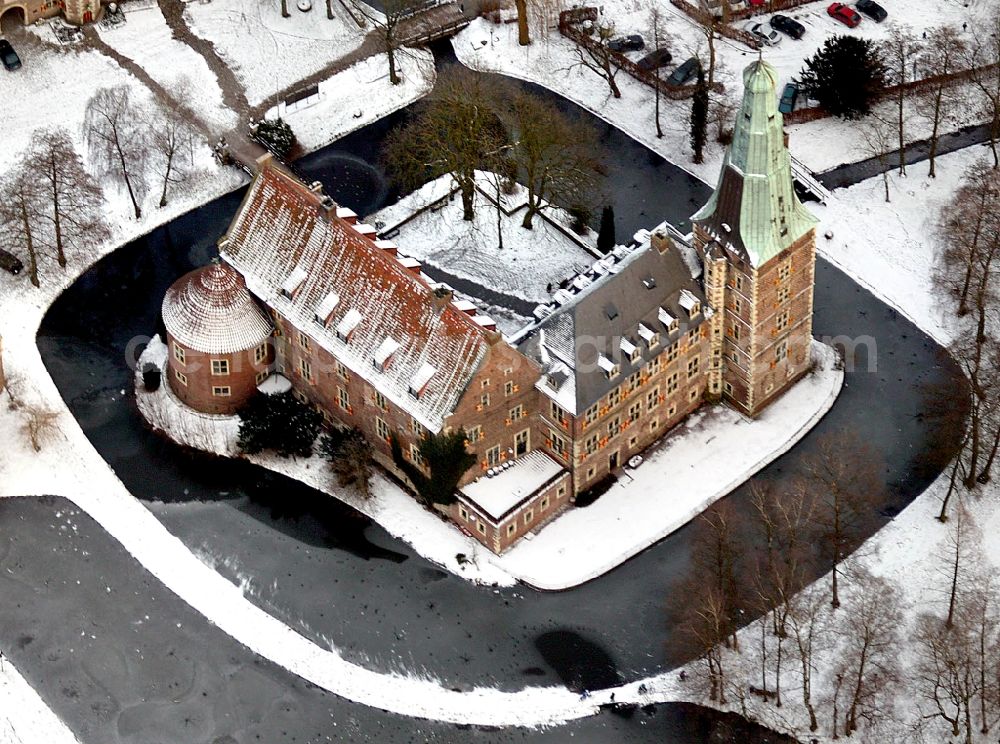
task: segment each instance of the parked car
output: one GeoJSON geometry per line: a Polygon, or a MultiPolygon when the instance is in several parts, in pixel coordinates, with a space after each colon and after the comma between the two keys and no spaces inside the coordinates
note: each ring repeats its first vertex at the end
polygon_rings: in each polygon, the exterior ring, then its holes
{"type": "Polygon", "coordinates": [[[700,64],[700,60],[696,57],[691,57],[676,68],[667,79],[667,83],[671,85],[680,86],[685,84],[696,77],[700,64]]]}
{"type": "Polygon", "coordinates": [[[671,61],[672,57],[671,53],[665,49],[656,49],[643,57],[638,61],[637,66],[644,71],[650,72],[659,68],[667,64],[671,61]]]}
{"type": "Polygon", "coordinates": [[[11,71],[19,69],[22,65],[20,58],[7,39],[0,39],[0,61],[7,70],[11,71]]]}
{"type": "Polygon", "coordinates": [[[873,0],[857,0],[856,5],[857,9],[877,22],[881,22],[887,18],[887,11],[879,4],[873,0]]]}
{"type": "Polygon", "coordinates": [[[783,114],[790,114],[794,109],[798,94],[798,85],[794,82],[788,82],[784,88],[779,103],[778,110],[783,114]]]}
{"type": "Polygon", "coordinates": [[[744,30],[756,38],[760,43],[770,46],[776,46],[781,42],[781,37],[777,32],[760,22],[750,21],[744,25],[744,30]]]}
{"type": "Polygon", "coordinates": [[[797,40],[802,38],[806,30],[802,24],[787,16],[779,14],[775,14],[770,20],[770,24],[772,28],[783,33],[797,40]]]}
{"type": "Polygon", "coordinates": [[[607,45],[610,50],[618,52],[637,51],[644,48],[644,41],[640,35],[635,34],[621,37],[610,40],[607,45]]]}
{"type": "Polygon", "coordinates": [[[12,274],[17,275],[24,269],[22,261],[12,254],[0,248],[0,268],[12,274]]]}
{"type": "Polygon", "coordinates": [[[835,2],[828,7],[827,11],[829,16],[853,29],[861,23],[861,16],[851,7],[839,2],[835,2]]]}

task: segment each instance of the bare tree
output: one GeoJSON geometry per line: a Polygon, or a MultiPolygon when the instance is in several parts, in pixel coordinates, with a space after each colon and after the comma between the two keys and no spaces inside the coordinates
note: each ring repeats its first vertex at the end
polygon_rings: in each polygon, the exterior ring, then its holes
{"type": "Polygon", "coordinates": [[[935,43],[923,47],[920,54],[920,66],[929,77],[937,79],[933,86],[918,99],[918,108],[931,122],[930,148],[928,157],[929,163],[928,177],[936,178],[935,165],[942,121],[948,116],[957,99],[945,77],[961,67],[961,61],[966,55],[965,39],[953,25],[945,25],[933,32],[935,43]]]}
{"type": "Polygon", "coordinates": [[[1000,8],[994,8],[991,14],[981,22],[977,22],[977,31],[966,48],[964,66],[970,70],[972,82],[979,93],[982,111],[989,124],[989,141],[993,157],[993,168],[1000,166],[1000,154],[997,147],[997,141],[1000,136],[1000,8]]]}
{"type": "Polygon", "coordinates": [[[870,125],[864,128],[863,133],[866,152],[877,160],[879,164],[879,169],[882,175],[885,202],[890,203],[889,174],[889,158],[893,146],[892,142],[893,128],[887,121],[873,112],[870,116],[870,125]]]}
{"type": "Polygon", "coordinates": [[[883,704],[889,699],[888,689],[897,679],[897,656],[899,645],[899,629],[902,623],[901,598],[896,588],[886,580],[862,570],[857,573],[848,611],[843,614],[841,628],[844,637],[839,672],[843,677],[846,687],[844,732],[849,735],[858,729],[860,720],[872,722],[881,716],[883,704]]]}
{"type": "Polygon", "coordinates": [[[953,626],[961,592],[969,588],[970,579],[978,560],[983,558],[976,549],[981,539],[981,535],[973,517],[961,500],[954,510],[954,515],[949,524],[947,537],[944,545],[936,557],[940,562],[940,571],[947,580],[948,608],[944,626],[949,629],[953,626]]]}
{"type": "Polygon", "coordinates": [[[490,84],[479,74],[460,66],[455,66],[441,74],[433,91],[421,104],[417,114],[410,123],[389,135],[384,152],[386,166],[396,181],[411,189],[423,184],[429,178],[450,174],[462,197],[464,220],[471,221],[474,217],[476,170],[503,171],[509,147],[507,134],[498,115],[490,84]]]}
{"type": "Polygon", "coordinates": [[[873,452],[853,434],[845,432],[823,436],[817,443],[815,452],[803,459],[803,486],[814,501],[815,508],[813,512],[821,548],[831,569],[831,605],[836,609],[840,604],[838,581],[841,562],[849,550],[859,538],[862,519],[871,506],[880,502],[884,487],[879,466],[873,452]]]}
{"type": "Polygon", "coordinates": [[[680,635],[690,646],[705,665],[707,673],[709,699],[723,704],[727,703],[726,694],[728,680],[724,665],[723,650],[724,644],[730,631],[730,621],[727,608],[727,600],[715,587],[707,587],[691,597],[685,608],[685,617],[680,626],[680,635]]]}
{"type": "Polygon", "coordinates": [[[904,103],[906,99],[906,90],[904,84],[915,77],[917,56],[921,48],[909,26],[894,24],[890,28],[888,38],[884,41],[883,54],[888,70],[897,86],[896,97],[899,175],[905,175],[905,130],[904,103]]]}
{"type": "Polygon", "coordinates": [[[526,46],[530,44],[530,38],[528,20],[527,0],[514,0],[517,14],[518,34],[518,42],[520,46],[526,46]]]}
{"type": "Polygon", "coordinates": [[[803,704],[809,715],[809,730],[815,732],[818,728],[818,721],[812,695],[812,684],[816,653],[822,648],[825,627],[823,614],[826,608],[826,599],[823,592],[814,584],[790,598],[787,624],[790,630],[800,668],[800,678],[803,704]]]}
{"type": "Polygon", "coordinates": [[[40,452],[44,444],[55,439],[60,430],[58,425],[59,417],[58,412],[48,410],[38,405],[25,405],[22,411],[25,418],[23,427],[35,452],[40,452]]]}
{"type": "Polygon", "coordinates": [[[373,25],[381,43],[382,49],[387,56],[389,67],[389,80],[392,85],[398,85],[401,81],[397,68],[396,55],[406,40],[402,36],[404,21],[415,13],[420,4],[419,0],[383,0],[380,13],[362,0],[351,0],[352,7],[369,22],[373,25]]]}
{"type": "Polygon", "coordinates": [[[699,528],[692,547],[692,560],[695,566],[694,581],[695,586],[711,587],[715,593],[715,601],[718,606],[720,627],[726,631],[720,639],[728,646],[738,649],[738,639],[736,633],[739,610],[738,606],[743,599],[740,577],[743,573],[742,555],[741,520],[728,501],[719,501],[699,517],[699,528]]]}
{"type": "Polygon", "coordinates": [[[60,267],[67,266],[67,249],[79,249],[99,243],[110,235],[101,214],[104,203],[103,194],[99,186],[86,170],[67,131],[63,129],[47,129],[36,134],[28,159],[29,166],[37,171],[42,187],[40,195],[47,203],[45,208],[39,210],[39,215],[48,223],[52,244],[60,267]]]}
{"type": "Polygon", "coordinates": [[[23,160],[6,175],[0,183],[0,243],[6,247],[27,256],[30,282],[36,287],[40,287],[39,272],[39,251],[41,244],[42,221],[39,215],[43,211],[44,199],[41,182],[37,173],[30,169],[23,160]]]}
{"type": "Polygon", "coordinates": [[[152,128],[151,146],[155,157],[155,167],[162,179],[161,194],[159,204],[161,208],[167,205],[168,190],[171,185],[181,183],[187,175],[186,166],[191,166],[191,144],[194,134],[187,122],[188,115],[185,111],[173,108],[157,111],[157,118],[152,128]]]}
{"type": "Polygon", "coordinates": [[[504,96],[509,102],[503,113],[513,137],[511,156],[518,167],[528,191],[527,207],[522,223],[523,228],[532,229],[534,216],[540,213],[546,202],[551,205],[588,205],[592,203],[598,180],[605,170],[596,155],[598,151],[596,139],[591,129],[580,123],[570,119],[552,104],[535,95],[515,89],[504,96]]]}
{"type": "MultiPolygon", "coordinates": [[[[665,23],[661,9],[654,5],[649,14],[649,24],[653,54],[659,54],[668,47],[668,35],[665,30],[665,23]]],[[[658,69],[654,69],[652,73],[654,80],[653,84],[654,90],[654,117],[656,136],[661,139],[664,135],[662,128],[660,115],[661,85],[661,77],[658,69]]]]}
{"type": "Polygon", "coordinates": [[[139,107],[134,103],[128,85],[99,89],[89,101],[85,111],[84,134],[92,158],[107,173],[126,186],[137,220],[142,214],[140,202],[145,185],[144,169],[147,153],[146,137],[139,127],[143,117],[139,107]]]}
{"type": "Polygon", "coordinates": [[[615,98],[621,98],[621,92],[616,81],[616,77],[620,69],[616,63],[614,53],[607,45],[615,33],[613,24],[598,24],[595,29],[596,37],[596,43],[584,44],[578,43],[574,45],[575,52],[577,56],[577,62],[568,68],[582,67],[591,71],[603,79],[608,84],[611,95],[615,98]]]}

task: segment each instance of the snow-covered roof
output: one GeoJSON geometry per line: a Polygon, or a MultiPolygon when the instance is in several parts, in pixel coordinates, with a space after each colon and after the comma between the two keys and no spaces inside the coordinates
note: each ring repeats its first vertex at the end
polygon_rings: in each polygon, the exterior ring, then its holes
{"type": "Polygon", "coordinates": [[[317,307],[316,312],[316,318],[325,325],[340,301],[339,295],[335,292],[330,291],[324,298],[317,307]]]}
{"type": "Polygon", "coordinates": [[[400,345],[396,340],[390,337],[386,337],[376,350],[373,357],[373,363],[380,368],[384,367],[392,355],[399,349],[400,345]]]}
{"type": "Polygon", "coordinates": [[[541,450],[535,450],[511,462],[507,468],[498,468],[493,477],[483,476],[460,489],[464,498],[498,522],[509,512],[550,482],[563,471],[563,466],[541,450]]]}
{"type": "Polygon", "coordinates": [[[270,395],[275,395],[287,392],[292,388],[291,382],[285,377],[278,373],[272,373],[262,382],[258,385],[257,389],[262,393],[270,395]]]}
{"type": "Polygon", "coordinates": [[[248,291],[243,277],[229,266],[219,263],[213,263],[188,273],[176,281],[168,290],[162,302],[162,315],[166,329],[174,339],[187,348],[204,353],[224,354],[248,350],[262,344],[272,333],[272,324],[248,291]]]}
{"type": "Polygon", "coordinates": [[[380,250],[372,239],[362,235],[318,194],[288,174],[274,167],[263,169],[255,179],[221,246],[222,257],[244,276],[249,290],[300,329],[308,329],[316,343],[431,431],[439,431],[488,352],[486,333],[472,318],[435,297],[426,281],[402,266],[388,251],[380,250]],[[383,371],[371,363],[378,348],[390,337],[400,345],[383,371]],[[308,274],[292,298],[281,296],[281,287],[296,267],[308,274]],[[317,308],[333,293],[340,297],[325,328],[316,325],[317,308]],[[410,394],[411,385],[428,368],[433,369],[419,397],[410,394]]]}

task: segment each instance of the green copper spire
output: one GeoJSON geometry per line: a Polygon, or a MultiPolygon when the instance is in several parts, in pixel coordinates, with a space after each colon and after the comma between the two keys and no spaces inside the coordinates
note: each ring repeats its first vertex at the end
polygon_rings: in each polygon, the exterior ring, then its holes
{"type": "Polygon", "coordinates": [[[727,151],[717,187],[709,202],[691,219],[714,237],[745,254],[753,266],[759,267],[788,247],[813,227],[817,220],[799,201],[793,188],[789,153],[784,144],[783,119],[777,108],[777,73],[770,64],[758,59],[744,70],[744,97],[735,122],[733,140],[727,151]]]}

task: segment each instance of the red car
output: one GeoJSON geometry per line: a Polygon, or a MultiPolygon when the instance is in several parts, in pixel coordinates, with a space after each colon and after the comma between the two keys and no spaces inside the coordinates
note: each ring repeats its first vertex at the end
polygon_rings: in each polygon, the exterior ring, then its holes
{"type": "Polygon", "coordinates": [[[860,14],[851,7],[843,3],[835,2],[828,7],[827,11],[830,16],[851,28],[858,26],[862,20],[860,14]]]}

